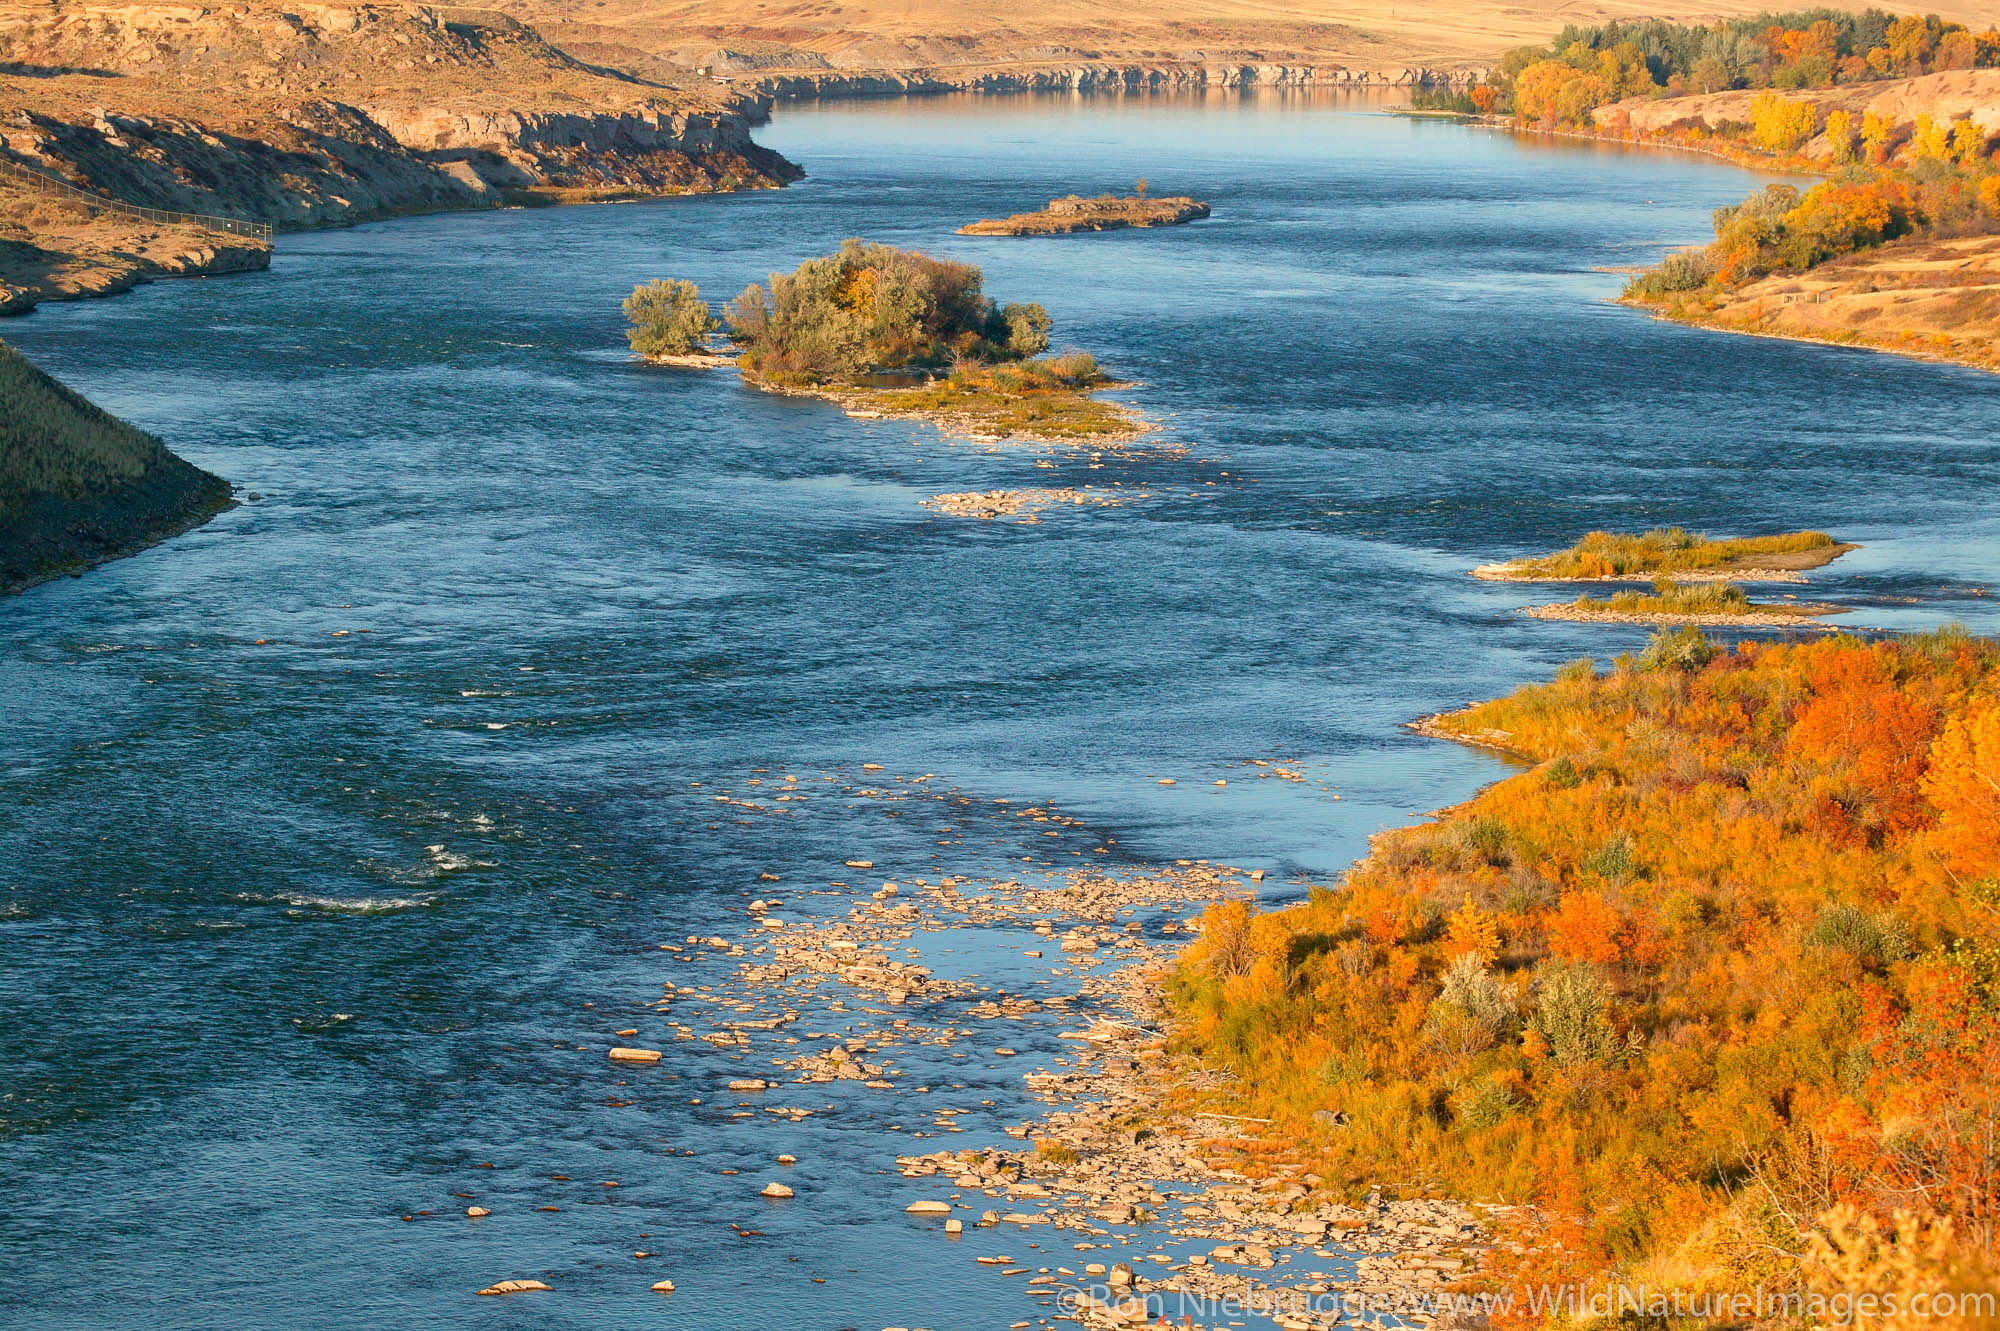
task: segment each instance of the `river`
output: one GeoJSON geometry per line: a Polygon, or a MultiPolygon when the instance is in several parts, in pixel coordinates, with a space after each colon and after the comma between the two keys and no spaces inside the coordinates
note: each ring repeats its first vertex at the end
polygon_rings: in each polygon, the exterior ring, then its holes
{"type": "MultiPolygon", "coordinates": [[[[1534,590],[1472,582],[1470,566],[1565,544],[1585,530],[1681,523],[1723,533],[1816,525],[1864,544],[1815,580],[1858,627],[1999,626],[2000,379],[1963,368],[1673,327],[1610,304],[1624,267],[1705,236],[1708,212],[1758,183],[1732,166],[1376,115],[1367,102],[1273,95],[1213,102],[964,98],[784,109],[759,136],[811,172],[784,193],[416,219],[281,238],[269,274],[162,284],[9,322],[4,335],[50,372],[240,487],[241,506],[165,546],[0,603],[0,1304],[17,1327],[1006,1327],[1030,1313],[1017,1290],[910,1216],[896,1152],[983,1143],[1033,1113],[1019,1074],[1059,1052],[1053,1025],[1024,1031],[1012,1062],[906,1048],[899,1092],[846,1088],[803,1122],[739,1117],[718,1083],[766,1056],[677,1043],[660,1069],[620,1072],[603,1050],[660,983],[721,984],[726,958],[667,971],[660,943],[739,929],[750,896],[786,896],[788,912],[846,909],[826,886],[1202,857],[1263,870],[1274,900],[1335,877],[1375,831],[1466,796],[1504,766],[1401,730],[1403,720],[1642,645],[1642,632],[1521,618],[1534,590]],[[929,428],[746,391],[730,373],[641,369],[625,354],[619,300],[640,280],[684,276],[717,301],[855,235],[980,262],[992,294],[1047,304],[1059,343],[1094,350],[1174,447],[1106,455],[940,441],[929,428]],[[958,238],[956,226],[1139,178],[1213,203],[1213,220],[1171,230],[1023,241],[958,238]],[[1087,483],[1146,492],[1127,506],[984,524],[920,508],[936,492],[1087,483]],[[936,1141],[913,1085],[953,1086],[964,1133],[936,1141]],[[796,1154],[794,1202],[756,1198],[778,1152],[796,1154]],[[477,1300],[479,1286],[530,1274],[556,1293],[477,1300]],[[1021,819],[1030,803],[1076,823],[1021,819]]],[[[924,935],[927,963],[1029,986],[1016,937],[924,935]]]]}

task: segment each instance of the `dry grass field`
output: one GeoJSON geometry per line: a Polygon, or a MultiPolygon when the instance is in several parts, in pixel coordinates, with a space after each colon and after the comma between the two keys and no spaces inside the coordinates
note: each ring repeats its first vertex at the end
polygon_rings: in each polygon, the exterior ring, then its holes
{"type": "MultiPolygon", "coordinates": [[[[1698,21],[1749,16],[1773,7],[1753,0],[1707,0],[1687,8],[1630,0],[1571,4],[1411,3],[1394,0],[1189,0],[1172,6],[1123,0],[644,0],[503,0],[502,6],[568,49],[602,58],[636,54],[738,70],[944,70],[969,67],[1035,68],[1084,63],[1309,63],[1375,67],[1481,65],[1513,46],[1545,42],[1566,25],[1648,16],[1698,21]]],[[[1983,28],[1992,17],[1990,6],[1947,0],[1925,9],[1983,28]]]]}

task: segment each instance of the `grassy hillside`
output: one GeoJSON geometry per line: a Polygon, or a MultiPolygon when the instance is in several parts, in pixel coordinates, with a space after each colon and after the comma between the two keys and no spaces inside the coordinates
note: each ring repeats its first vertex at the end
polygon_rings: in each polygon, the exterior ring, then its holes
{"type": "Polygon", "coordinates": [[[1262,915],[1238,900],[1213,908],[1178,980],[1186,1037],[1207,1065],[1235,1071],[1234,1112],[1271,1122],[1250,1145],[1254,1167],[1302,1169],[1357,1192],[1376,1182],[1530,1205],[1520,1250],[1498,1253],[1493,1278],[1514,1287],[1614,1272],[1657,1291],[1992,1288],[2000,1247],[2000,644],[1951,632],[1893,642],[1748,643],[1720,652],[1686,629],[1605,670],[1582,660],[1544,684],[1436,721],[1433,729],[1502,744],[1537,764],[1430,823],[1383,834],[1341,886],[1262,915]],[[1856,1235],[1908,1231],[1885,1249],[1856,1235]]]}
{"type": "Polygon", "coordinates": [[[208,519],[228,501],[228,484],[175,456],[156,438],[104,412],[37,369],[13,349],[0,342],[0,589],[12,591],[68,570],[135,551],[208,519]]]}

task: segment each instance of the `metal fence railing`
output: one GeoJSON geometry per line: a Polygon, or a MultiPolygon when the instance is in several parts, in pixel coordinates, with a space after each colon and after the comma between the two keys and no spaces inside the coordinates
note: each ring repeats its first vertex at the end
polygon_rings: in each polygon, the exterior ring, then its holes
{"type": "Polygon", "coordinates": [[[128,203],[77,186],[52,174],[0,157],[0,179],[7,179],[39,192],[73,199],[92,207],[163,224],[187,225],[271,243],[274,228],[269,224],[225,217],[150,208],[128,203]]]}

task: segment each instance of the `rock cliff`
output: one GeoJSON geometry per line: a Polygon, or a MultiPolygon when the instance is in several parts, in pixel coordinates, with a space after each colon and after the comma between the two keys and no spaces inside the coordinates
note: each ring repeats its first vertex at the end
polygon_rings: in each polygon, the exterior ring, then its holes
{"type": "Polygon", "coordinates": [[[796,167],[751,141],[762,108],[701,79],[678,84],[587,65],[543,40],[533,29],[496,12],[413,6],[89,6],[58,0],[53,4],[0,5],[0,154],[131,203],[268,221],[285,228],[355,221],[405,212],[486,206],[536,191],[567,198],[774,187],[800,175],[796,167]]]}
{"type": "Polygon", "coordinates": [[[1251,64],[1115,64],[1087,63],[1014,70],[940,68],[920,71],[797,71],[778,73],[748,72],[732,77],[739,84],[778,101],[940,93],[962,91],[994,93],[1039,92],[1191,91],[1264,88],[1379,88],[1468,84],[1484,76],[1482,68],[1411,66],[1368,68],[1332,65],[1259,63],[1251,64]]]}

